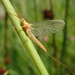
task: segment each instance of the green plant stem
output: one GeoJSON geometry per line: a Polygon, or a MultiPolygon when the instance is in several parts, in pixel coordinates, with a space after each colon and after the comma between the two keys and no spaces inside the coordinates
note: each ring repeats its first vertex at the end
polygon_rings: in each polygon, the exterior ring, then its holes
{"type": "Polygon", "coordinates": [[[15,27],[17,34],[18,32],[19,37],[21,40],[24,46],[24,47],[29,55],[37,70],[40,75],[49,75],[46,69],[39,56],[37,52],[36,51],[36,50],[33,45],[29,38],[28,37],[22,29],[21,25],[20,27],[20,22],[18,18],[15,16],[16,14],[15,11],[12,6],[9,0],[1,0],[2,3],[5,8],[12,22],[14,27],[15,27]],[[8,13],[13,13],[11,14],[8,13]],[[15,15],[13,15],[14,13],[15,15]]]}

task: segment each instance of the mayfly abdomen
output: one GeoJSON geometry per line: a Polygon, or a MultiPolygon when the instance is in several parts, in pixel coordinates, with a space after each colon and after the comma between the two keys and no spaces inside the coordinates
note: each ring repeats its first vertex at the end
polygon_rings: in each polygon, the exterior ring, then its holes
{"type": "Polygon", "coordinates": [[[38,41],[36,37],[29,31],[27,33],[30,38],[41,48],[46,52],[47,52],[47,51],[44,46],[39,42],[41,41],[38,41]]]}

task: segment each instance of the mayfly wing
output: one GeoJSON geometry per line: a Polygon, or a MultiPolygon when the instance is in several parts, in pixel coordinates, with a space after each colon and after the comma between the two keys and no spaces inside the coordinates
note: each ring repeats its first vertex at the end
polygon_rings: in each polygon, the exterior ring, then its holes
{"type": "Polygon", "coordinates": [[[40,32],[38,28],[32,28],[31,26],[31,31],[34,36],[37,36],[41,34],[41,30],[40,32]]]}
{"type": "Polygon", "coordinates": [[[32,29],[32,33],[36,36],[42,33],[42,34],[47,35],[53,34],[54,33],[58,31],[63,28],[63,27],[65,24],[65,22],[61,20],[52,20],[48,21],[42,22],[33,23],[31,24],[32,28],[31,31],[32,29]],[[37,34],[35,33],[37,32],[37,34]],[[36,30],[37,30],[37,31],[36,31],[36,30]],[[36,35],[35,35],[35,34],[36,34],[36,35]]]}

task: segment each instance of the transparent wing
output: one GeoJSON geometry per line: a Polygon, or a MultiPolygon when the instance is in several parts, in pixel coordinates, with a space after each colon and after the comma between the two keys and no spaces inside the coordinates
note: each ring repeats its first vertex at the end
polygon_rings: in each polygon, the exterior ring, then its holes
{"type": "Polygon", "coordinates": [[[38,28],[31,28],[31,31],[33,35],[37,36],[41,34],[41,30],[40,32],[38,28]]]}
{"type": "Polygon", "coordinates": [[[31,29],[32,33],[36,36],[40,34],[48,35],[52,34],[61,29],[62,29],[65,24],[65,22],[61,20],[49,20],[51,21],[40,22],[36,23],[32,23],[31,26],[32,28],[31,29]]]}

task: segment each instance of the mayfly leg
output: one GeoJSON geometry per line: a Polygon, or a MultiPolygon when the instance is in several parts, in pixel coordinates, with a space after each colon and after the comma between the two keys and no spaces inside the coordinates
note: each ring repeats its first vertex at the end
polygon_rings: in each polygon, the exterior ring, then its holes
{"type": "Polygon", "coordinates": [[[6,13],[16,16],[20,21],[22,17],[21,17],[23,15],[20,14],[18,15],[22,15],[19,17],[17,14],[15,14],[8,12],[6,13]]]}

